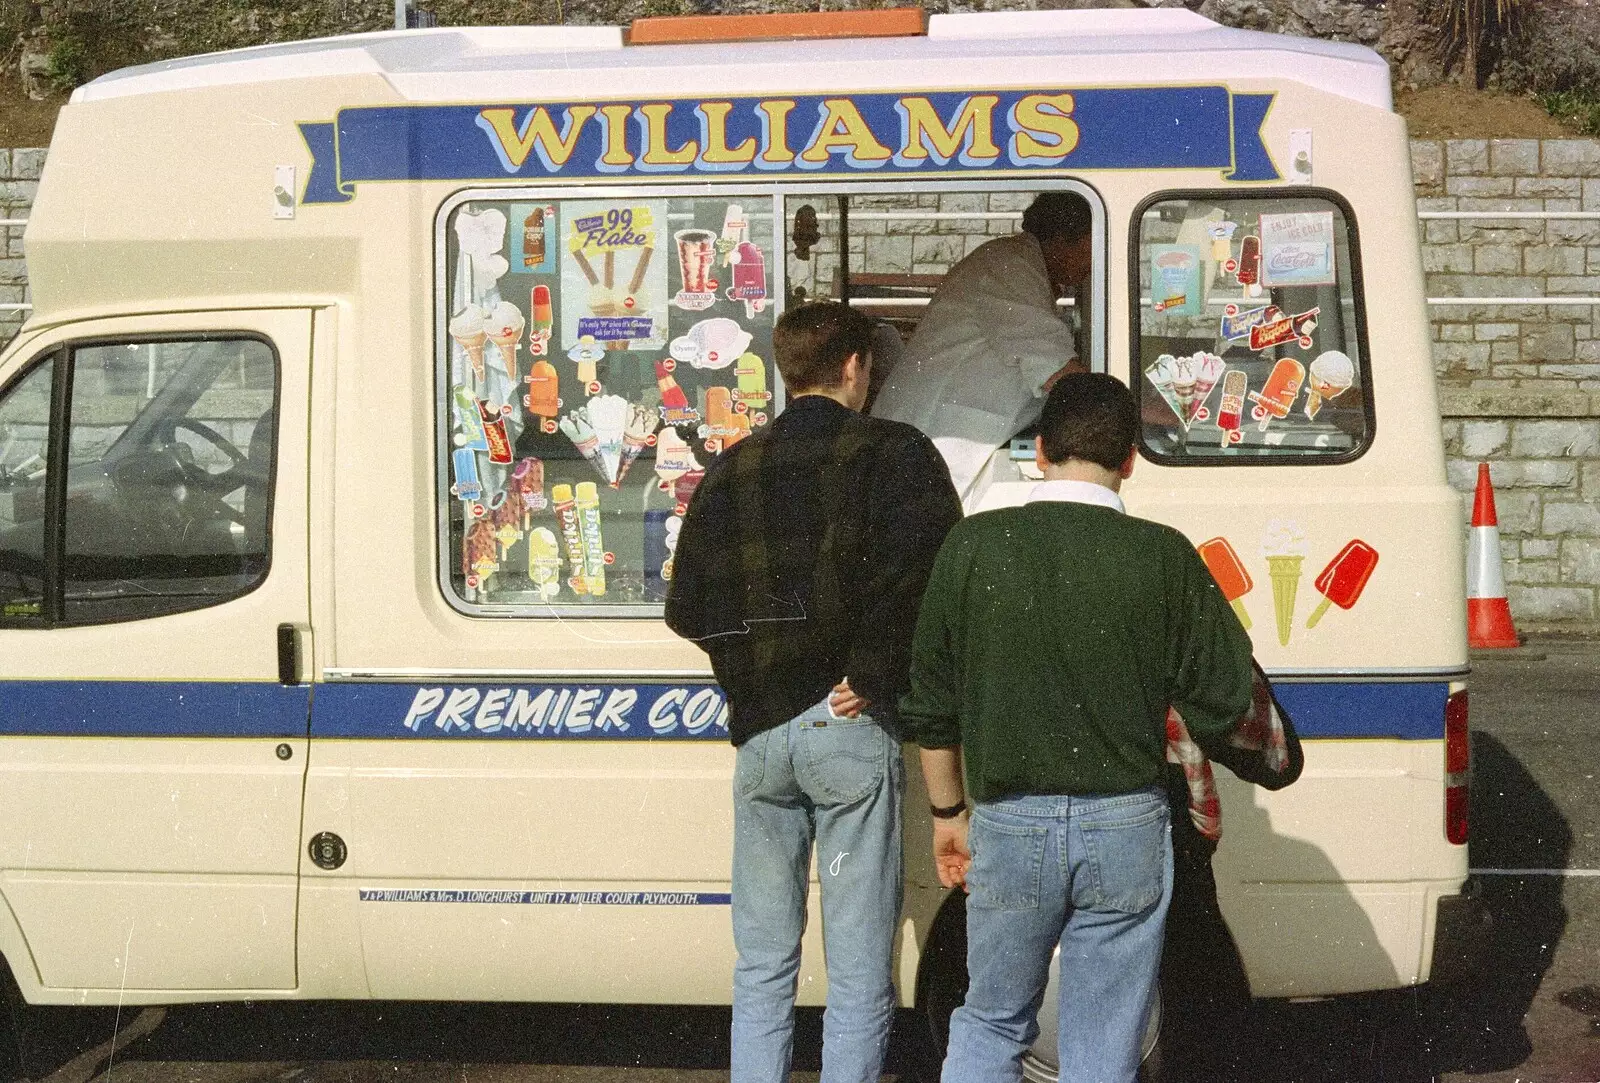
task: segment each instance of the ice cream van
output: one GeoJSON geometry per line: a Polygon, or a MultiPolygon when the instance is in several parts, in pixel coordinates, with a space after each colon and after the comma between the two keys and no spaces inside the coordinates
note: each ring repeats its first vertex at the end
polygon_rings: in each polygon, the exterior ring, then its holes
{"type": "MultiPolygon", "coordinates": [[[[1145,422],[1128,507],[1191,536],[1240,614],[1305,743],[1304,777],[1278,794],[1223,783],[1222,903],[1260,997],[1316,997],[1427,982],[1467,882],[1466,668],[1460,502],[1445,482],[1406,140],[1381,59],[1364,48],[1225,29],[1183,9],[924,16],[914,11],[393,32],[264,47],[119,71],[80,88],[62,111],[25,238],[35,310],[0,364],[0,950],[26,1002],[92,1004],[286,998],[399,998],[720,1004],[730,999],[730,777],[726,706],[702,652],[667,632],[660,615],[683,509],[713,455],[771,422],[786,396],[771,359],[774,318],[801,298],[846,298],[908,335],[948,266],[987,239],[1013,232],[1037,192],[1070,189],[1093,206],[1096,265],[1064,314],[1088,362],[1140,389],[1145,422]]],[[[910,831],[898,988],[905,1006],[924,1001],[943,907],[919,818],[910,831]]],[[[814,920],[799,995],[806,1005],[826,996],[814,920]]]]}

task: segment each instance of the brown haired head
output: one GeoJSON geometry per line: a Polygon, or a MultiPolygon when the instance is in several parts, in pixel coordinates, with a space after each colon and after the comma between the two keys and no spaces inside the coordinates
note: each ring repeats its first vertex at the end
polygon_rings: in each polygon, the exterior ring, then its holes
{"type": "Polygon", "coordinates": [[[777,322],[773,336],[774,351],[777,368],[791,394],[835,390],[841,385],[846,361],[856,355],[864,366],[870,356],[872,325],[868,317],[839,302],[814,302],[787,309],[777,322]]]}

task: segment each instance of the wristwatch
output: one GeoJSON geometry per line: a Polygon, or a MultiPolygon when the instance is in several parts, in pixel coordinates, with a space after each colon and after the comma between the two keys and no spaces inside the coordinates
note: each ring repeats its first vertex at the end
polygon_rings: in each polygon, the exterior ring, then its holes
{"type": "Polygon", "coordinates": [[[956,804],[946,807],[930,806],[930,812],[933,817],[939,819],[951,819],[968,810],[968,805],[964,800],[956,804]]]}

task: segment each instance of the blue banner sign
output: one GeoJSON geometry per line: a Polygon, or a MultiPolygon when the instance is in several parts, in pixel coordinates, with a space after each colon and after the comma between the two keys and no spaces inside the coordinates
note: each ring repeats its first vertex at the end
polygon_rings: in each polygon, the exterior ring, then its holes
{"type": "Polygon", "coordinates": [[[958,174],[975,170],[1016,173],[1041,170],[1216,169],[1231,181],[1274,181],[1280,176],[1262,141],[1261,130],[1274,94],[1237,94],[1220,85],[971,92],[891,93],[625,102],[382,106],[342,108],[332,122],[299,124],[313,159],[303,203],[348,202],[360,183],[380,181],[571,181],[671,176],[958,174]]]}

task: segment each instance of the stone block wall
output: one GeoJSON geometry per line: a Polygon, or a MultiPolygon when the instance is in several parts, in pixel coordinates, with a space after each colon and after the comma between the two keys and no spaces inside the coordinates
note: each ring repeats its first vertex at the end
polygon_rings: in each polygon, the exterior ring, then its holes
{"type": "MultiPolygon", "coordinates": [[[[26,219],[31,208],[45,158],[45,148],[21,148],[9,150],[0,149],[0,219],[26,219]]],[[[4,251],[0,258],[0,304],[27,303],[29,296],[23,249],[23,225],[0,226],[4,239],[4,251]]],[[[0,309],[0,341],[6,341],[19,329],[27,314],[26,310],[0,309]]]]}
{"type": "Polygon", "coordinates": [[[1415,140],[1412,151],[1419,211],[1590,213],[1590,218],[1423,219],[1423,261],[1430,298],[1574,298],[1570,303],[1433,305],[1430,310],[1450,475],[1469,513],[1478,462],[1489,461],[1496,494],[1508,591],[1514,616],[1525,627],[1556,623],[1593,626],[1600,618],[1600,140],[1415,140]]]}

